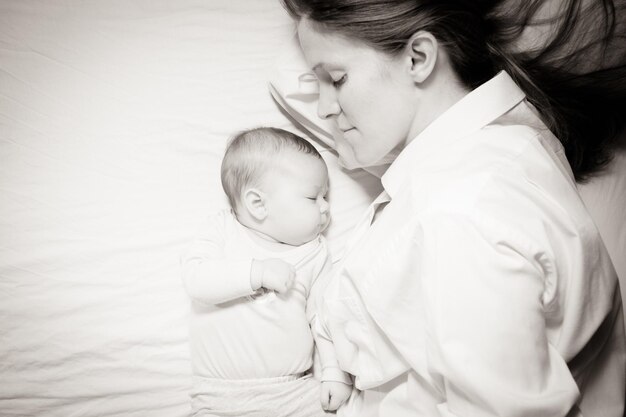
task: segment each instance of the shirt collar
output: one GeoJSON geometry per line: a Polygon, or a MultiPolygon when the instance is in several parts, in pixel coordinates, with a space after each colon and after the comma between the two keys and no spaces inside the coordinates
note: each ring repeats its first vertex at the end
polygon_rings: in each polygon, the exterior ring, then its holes
{"type": "Polygon", "coordinates": [[[436,151],[434,147],[441,147],[464,137],[486,126],[506,113],[526,98],[523,92],[506,72],[502,71],[491,79],[466,95],[436,119],[403,149],[381,179],[383,186],[392,199],[407,177],[407,173],[414,169],[415,163],[419,157],[426,157],[436,151]]]}

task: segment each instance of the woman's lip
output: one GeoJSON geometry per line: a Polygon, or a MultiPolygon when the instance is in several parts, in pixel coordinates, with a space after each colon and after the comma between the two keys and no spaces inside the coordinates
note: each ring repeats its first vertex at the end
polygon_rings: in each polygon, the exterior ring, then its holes
{"type": "Polygon", "coordinates": [[[340,127],[340,130],[344,133],[345,133],[356,128],[353,127],[351,128],[345,129],[341,129],[340,127]]]}

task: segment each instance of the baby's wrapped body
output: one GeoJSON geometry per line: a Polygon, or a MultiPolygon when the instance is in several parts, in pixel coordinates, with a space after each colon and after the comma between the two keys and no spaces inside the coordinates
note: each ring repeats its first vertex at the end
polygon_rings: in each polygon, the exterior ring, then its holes
{"type": "Polygon", "coordinates": [[[231,380],[211,378],[194,377],[194,385],[191,393],[192,417],[233,417],[237,416],[254,417],[289,417],[293,416],[314,417],[327,415],[321,408],[319,382],[310,374],[303,374],[279,377],[251,379],[231,380]]]}
{"type": "MultiPolygon", "coordinates": [[[[193,301],[190,325],[190,338],[194,385],[192,396],[193,416],[298,416],[309,417],[326,415],[321,406],[319,382],[308,373],[313,361],[314,342],[310,328],[315,312],[311,289],[316,279],[327,266],[327,249],[325,240],[321,237],[291,250],[276,252],[265,249],[252,240],[230,212],[224,211],[210,221],[209,228],[218,229],[217,235],[223,236],[222,249],[224,258],[240,260],[223,270],[217,288],[213,278],[211,291],[241,295],[224,302],[211,304],[193,301]],[[249,265],[240,268],[241,259],[278,258],[296,266],[296,277],[290,290],[283,294],[270,293],[254,296],[250,286],[249,265]]],[[[199,239],[185,256],[186,265],[193,264],[193,259],[211,252],[206,246],[210,244],[199,239]]],[[[208,235],[215,236],[217,231],[211,230],[208,235]]]]}

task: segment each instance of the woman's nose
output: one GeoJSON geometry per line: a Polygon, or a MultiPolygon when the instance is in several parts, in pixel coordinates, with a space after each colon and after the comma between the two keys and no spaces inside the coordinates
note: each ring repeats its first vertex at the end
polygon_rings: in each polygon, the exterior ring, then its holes
{"type": "Polygon", "coordinates": [[[320,86],[318,105],[317,110],[318,116],[322,119],[326,119],[330,117],[338,115],[341,111],[341,108],[339,104],[336,99],[336,97],[329,87],[320,86]]]}

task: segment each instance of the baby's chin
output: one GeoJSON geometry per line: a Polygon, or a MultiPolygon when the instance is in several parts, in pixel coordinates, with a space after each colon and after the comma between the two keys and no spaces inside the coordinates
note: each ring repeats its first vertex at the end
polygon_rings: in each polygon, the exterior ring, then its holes
{"type": "Polygon", "coordinates": [[[284,245],[295,246],[295,247],[300,246],[302,245],[308,241],[298,237],[294,237],[293,236],[289,237],[277,238],[278,242],[284,245]]]}
{"type": "Polygon", "coordinates": [[[321,225],[319,230],[318,233],[319,234],[324,233],[322,232],[326,231],[329,226],[331,222],[331,219],[329,215],[326,221],[325,221],[323,225],[321,225]]]}
{"type": "Polygon", "coordinates": [[[286,243],[293,246],[300,246],[312,241],[316,239],[322,232],[328,226],[324,226],[322,229],[320,226],[320,230],[318,232],[310,233],[305,235],[297,236],[292,237],[289,241],[285,241],[282,243],[286,243]]]}

